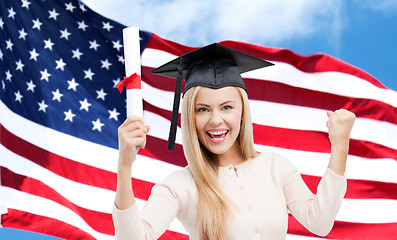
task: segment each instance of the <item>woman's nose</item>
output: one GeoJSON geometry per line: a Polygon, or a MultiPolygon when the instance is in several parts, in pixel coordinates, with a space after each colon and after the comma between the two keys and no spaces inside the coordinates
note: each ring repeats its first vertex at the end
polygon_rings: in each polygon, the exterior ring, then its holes
{"type": "Polygon", "coordinates": [[[212,111],[210,119],[210,123],[216,125],[220,125],[218,124],[222,123],[223,119],[221,113],[218,111],[212,111]]]}

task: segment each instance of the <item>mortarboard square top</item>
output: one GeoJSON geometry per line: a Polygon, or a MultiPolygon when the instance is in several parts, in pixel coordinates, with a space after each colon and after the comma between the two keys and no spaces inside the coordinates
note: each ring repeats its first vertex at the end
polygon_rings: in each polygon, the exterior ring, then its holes
{"type": "Polygon", "coordinates": [[[152,73],[173,78],[178,78],[178,68],[181,73],[180,77],[186,81],[184,93],[193,86],[202,86],[216,89],[228,86],[237,86],[246,90],[244,83],[241,77],[242,73],[261,68],[273,65],[274,64],[216,43],[214,43],[183,55],[153,70],[152,73]]]}
{"type": "Polygon", "coordinates": [[[235,86],[240,87],[246,90],[244,82],[241,76],[242,73],[261,68],[270,66],[274,64],[216,43],[214,43],[183,55],[155,69],[151,73],[168,77],[176,78],[176,82],[172,117],[168,142],[168,149],[172,151],[174,150],[181,91],[182,79],[186,80],[185,87],[183,93],[192,87],[197,86],[202,86],[216,89],[228,86],[235,86]]]}

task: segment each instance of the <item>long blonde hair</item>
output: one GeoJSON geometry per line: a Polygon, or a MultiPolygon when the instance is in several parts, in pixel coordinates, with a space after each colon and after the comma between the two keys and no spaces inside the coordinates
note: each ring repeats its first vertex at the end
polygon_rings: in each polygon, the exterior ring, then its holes
{"type": "MultiPolygon", "coordinates": [[[[230,202],[221,189],[217,181],[218,169],[217,163],[213,160],[212,155],[199,141],[195,124],[195,99],[201,86],[197,86],[190,89],[186,92],[182,103],[181,116],[183,147],[187,161],[198,190],[198,218],[200,233],[200,240],[221,240],[225,234],[225,228],[224,223],[226,219],[230,214],[230,202]]],[[[236,87],[241,96],[243,106],[242,119],[242,123],[239,135],[237,138],[242,156],[245,160],[255,157],[257,154],[254,147],[253,138],[253,132],[247,94],[242,88],[236,87]]]]}

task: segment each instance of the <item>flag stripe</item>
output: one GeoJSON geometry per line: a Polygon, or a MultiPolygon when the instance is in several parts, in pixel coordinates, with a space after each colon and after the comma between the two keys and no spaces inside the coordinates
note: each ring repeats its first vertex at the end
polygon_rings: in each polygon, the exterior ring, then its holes
{"type": "MultiPolygon", "coordinates": [[[[397,223],[392,223],[370,224],[338,221],[335,221],[334,226],[330,233],[325,237],[331,239],[367,239],[371,240],[386,239],[393,239],[397,230],[397,223]]],[[[289,215],[288,224],[288,233],[306,236],[315,236],[302,226],[293,216],[289,215]]]]}

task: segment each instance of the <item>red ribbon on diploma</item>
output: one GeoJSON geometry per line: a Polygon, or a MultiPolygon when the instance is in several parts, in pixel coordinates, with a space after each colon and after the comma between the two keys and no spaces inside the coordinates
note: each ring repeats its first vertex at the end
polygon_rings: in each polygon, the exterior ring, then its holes
{"type": "Polygon", "coordinates": [[[116,84],[115,89],[116,87],[119,91],[121,93],[125,85],[127,89],[141,89],[141,77],[137,74],[135,73],[129,76],[130,77],[125,77],[124,80],[123,80],[116,84]]]}

